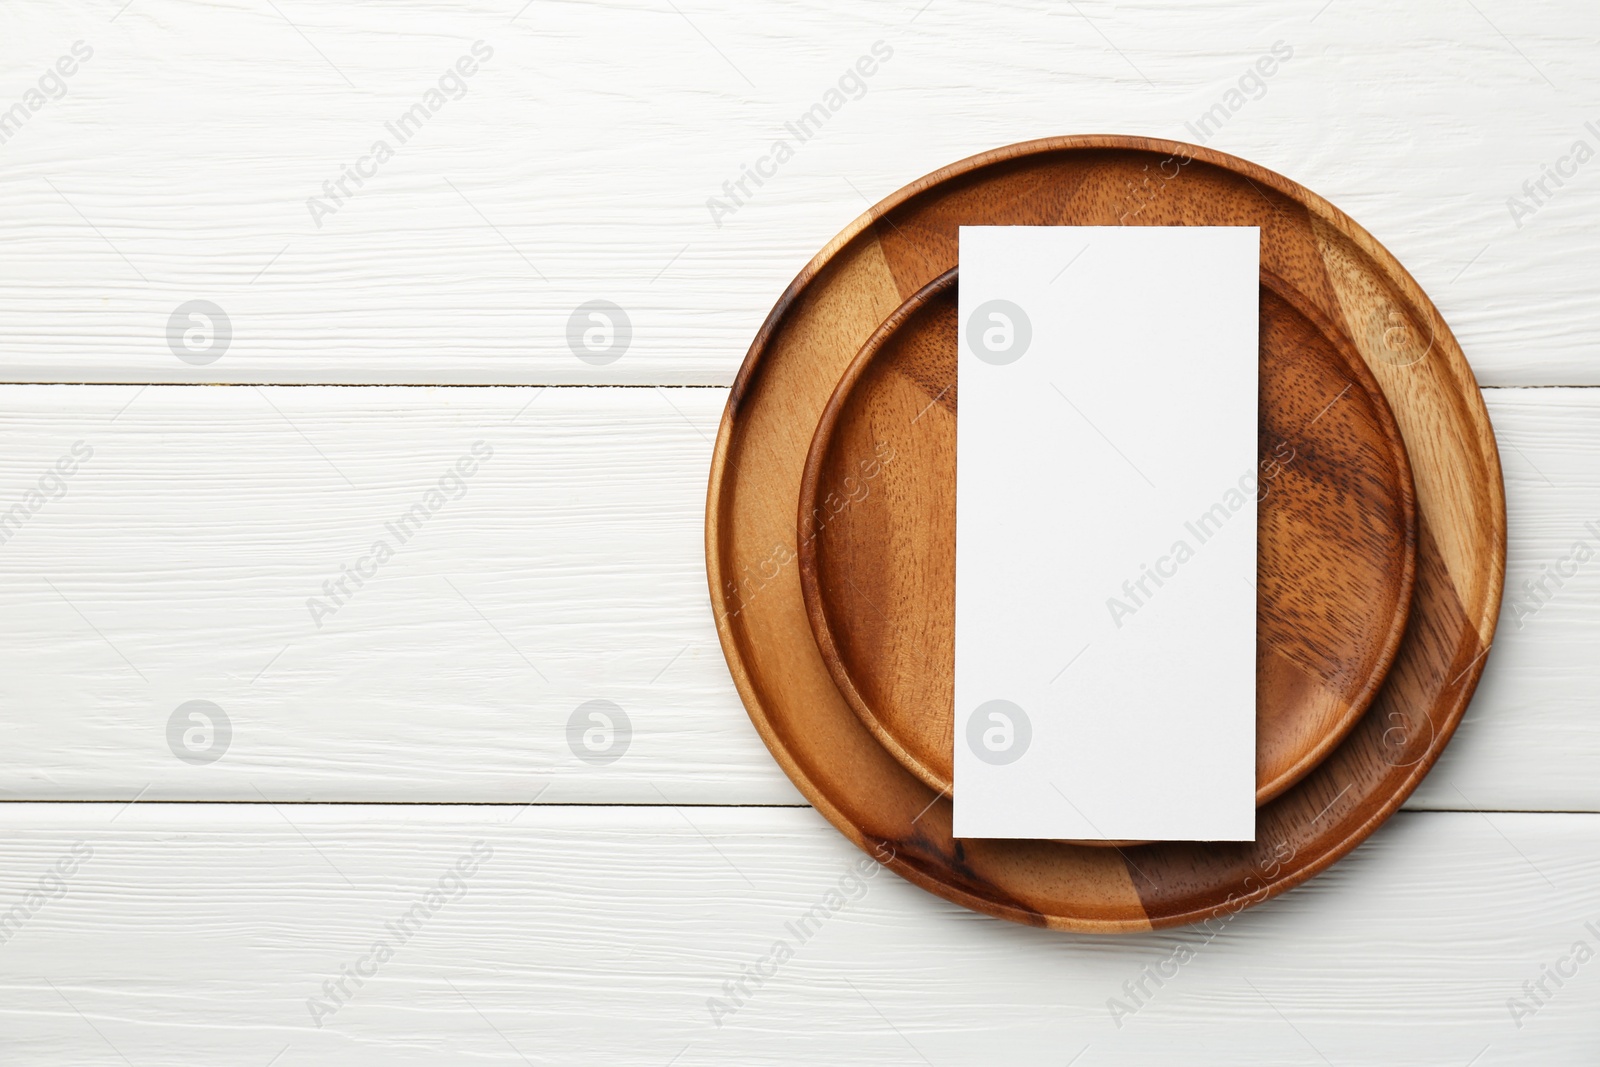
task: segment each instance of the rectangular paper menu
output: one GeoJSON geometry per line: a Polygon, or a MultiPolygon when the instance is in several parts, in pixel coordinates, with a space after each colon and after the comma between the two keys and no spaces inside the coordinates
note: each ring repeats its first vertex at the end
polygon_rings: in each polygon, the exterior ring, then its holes
{"type": "Polygon", "coordinates": [[[1253,227],[1044,227],[962,227],[960,237],[956,572],[954,833],[958,837],[1118,840],[1253,840],[1255,816],[1255,657],[1259,231],[1253,227]]]}

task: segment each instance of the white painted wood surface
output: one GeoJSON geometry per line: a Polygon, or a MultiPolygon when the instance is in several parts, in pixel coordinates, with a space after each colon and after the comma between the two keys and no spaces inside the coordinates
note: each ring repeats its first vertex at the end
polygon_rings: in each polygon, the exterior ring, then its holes
{"type": "Polygon", "coordinates": [[[1600,383],[1590,281],[1600,267],[1600,162],[1591,162],[1515,220],[1506,201],[1560,160],[1600,117],[1600,8],[1573,0],[1526,5],[1294,0],[1229,5],[997,4],[965,0],[855,5],[819,0],[756,7],[730,0],[582,4],[516,0],[383,5],[99,0],[89,5],[11,4],[2,18],[6,104],[81,39],[95,54],[0,150],[0,320],[7,324],[0,374],[24,381],[626,382],[727,384],[774,297],[822,244],[873,202],[918,176],[982,149],[1048,134],[1113,131],[1196,140],[1190,128],[1280,39],[1294,55],[1207,140],[1305,183],[1358,218],[1418,276],[1456,330],[1485,384],[1600,383]],[[707,205],[880,39],[893,54],[846,104],[734,213],[714,221],[707,205]],[[175,359],[164,341],[168,314],[188,299],[215,300],[231,317],[236,340],[220,361],[198,368],[175,359]],[[594,297],[626,307],[636,332],[629,354],[604,368],[576,360],[564,340],[569,312],[594,297]],[[494,55],[403,144],[386,129],[481,39],[494,55]],[[396,151],[331,214],[314,219],[306,203],[386,137],[396,151]]]}
{"type": "Polygon", "coordinates": [[[882,871],[851,882],[864,858],[809,809],[133,805],[8,805],[0,811],[0,900],[19,896],[77,844],[93,852],[1,949],[6,991],[0,1047],[14,1063],[115,1063],[152,1064],[352,1064],[954,1064],[1274,1064],[1467,1065],[1572,1063],[1593,1047],[1600,964],[1591,960],[1535,1005],[1521,986],[1600,938],[1584,923],[1600,919],[1600,815],[1406,813],[1321,879],[1216,927],[1122,938],[1059,936],[976,916],[882,871]],[[738,1005],[723,987],[774,952],[780,939],[793,953],[738,1005]],[[1146,998],[1125,989],[1182,947],[1191,954],[1159,988],[1145,977],[1146,998]],[[347,968],[367,975],[334,1000],[322,988],[347,968]],[[431,916],[410,911],[446,880],[431,916]],[[1519,1028],[1507,1000],[1527,1000],[1519,1028]],[[829,912],[830,889],[849,902],[829,912]]]}
{"type": "Polygon", "coordinates": [[[1600,151],[1600,8],[1567,0],[1531,4],[1290,0],[1183,5],[792,2],[754,7],[725,0],[344,4],[31,0],[0,11],[0,227],[0,383],[0,415],[0,800],[0,1059],[26,1064],[819,1063],[1592,1063],[1597,1039],[1594,964],[1532,1001],[1527,990],[1597,926],[1600,560],[1568,565],[1600,514],[1600,394],[1600,365],[1592,294],[1600,258],[1600,162],[1574,157],[1574,141],[1600,151]],[[859,858],[781,776],[744,717],[717,648],[704,589],[700,524],[710,439],[738,361],[773,300],[814,251],[869,204],[922,174],[983,148],[1053,133],[1114,131],[1180,138],[1279,40],[1294,53],[1206,142],[1284,172],[1349,211],[1402,259],[1446,314],[1484,385],[1504,457],[1511,523],[1507,611],[1477,699],[1444,758],[1400,817],[1311,885],[1242,915],[1208,945],[1199,931],[1131,939],[1057,937],[978,917],[882,875],[719,1029],[706,1005],[859,858]],[[356,996],[316,1028],[305,1002],[481,838],[495,854],[356,996]],[[893,52],[816,136],[718,221],[707,204],[878,40],[893,52]],[[306,605],[443,478],[449,498],[318,627],[306,605]],[[567,718],[587,700],[615,701],[634,728],[620,760],[591,765],[568,747],[567,718]],[[194,699],[224,707],[234,733],[216,763],[182,762],[169,746],[168,718],[194,699]],[[573,309],[600,298],[626,309],[632,342],[614,363],[584,362],[567,340],[573,309]],[[168,317],[193,299],[222,307],[233,337],[214,363],[178,359],[168,317]],[[1183,943],[1197,956],[1119,1029],[1106,1003],[1183,943]],[[386,129],[482,41],[471,71],[404,143],[386,129]],[[18,931],[4,919],[70,850],[80,840],[94,852],[18,931]],[[381,138],[396,150],[337,203],[324,190],[381,138]],[[493,449],[458,486],[447,475],[478,441],[493,449]],[[49,72],[82,41],[58,99],[49,72]],[[645,388],[394,388],[409,385],[645,388]]]}
{"type": "MultiPolygon", "coordinates": [[[[727,392],[708,388],[430,388],[15,386],[0,389],[0,515],[80,440],[94,453],[0,549],[11,600],[0,622],[0,696],[9,708],[0,795],[23,799],[100,799],[430,801],[749,804],[800,802],[746,719],[717,646],[703,578],[702,510],[709,446],[727,392]],[[225,756],[205,766],[177,761],[168,746],[167,719],[188,700],[214,701],[233,723],[225,756]],[[633,724],[625,755],[604,766],[578,760],[567,742],[566,721],[582,703],[615,701],[633,724]],[[493,451],[404,545],[392,527],[478,441],[493,451]],[[342,603],[323,591],[385,541],[396,553],[342,603]]],[[[1502,445],[1512,520],[1506,617],[1470,715],[1413,807],[1600,811],[1600,729],[1594,717],[1600,589],[1600,521],[1600,390],[1495,388],[1486,394],[1502,445]],[[1586,539],[1598,556],[1536,605],[1522,587],[1586,539]]]]}

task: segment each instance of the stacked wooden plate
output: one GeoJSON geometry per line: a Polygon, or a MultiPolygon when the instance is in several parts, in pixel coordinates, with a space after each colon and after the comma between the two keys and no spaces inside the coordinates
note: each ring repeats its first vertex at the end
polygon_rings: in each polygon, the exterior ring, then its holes
{"type": "Polygon", "coordinates": [[[1309,879],[1369,836],[1411,793],[1448,741],[1480,676],[1499,608],[1505,553],[1504,497],[1493,435],[1470,368],[1436,309],[1405,270],[1365,231],[1317,195],[1259,166],[1200,147],[1133,137],[1082,136],[1019,144],[965,160],[900,190],[836,237],[797,277],[769,315],[734,383],[717,441],[707,501],[707,567],[720,641],[749,715],[790,779],[841,832],[918,885],[981,912],[1031,924],[1091,932],[1137,931],[1227,916],[1309,879]],[[1158,844],[956,839],[951,831],[957,245],[959,225],[1254,225],[1261,229],[1257,714],[1258,816],[1256,842],[1158,844]]]}

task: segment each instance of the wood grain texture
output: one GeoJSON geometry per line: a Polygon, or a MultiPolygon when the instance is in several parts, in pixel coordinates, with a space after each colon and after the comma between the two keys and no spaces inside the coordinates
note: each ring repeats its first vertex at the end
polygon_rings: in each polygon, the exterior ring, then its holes
{"type": "MultiPolygon", "coordinates": [[[[1120,129],[1181,138],[1280,37],[1294,55],[1210,140],[1303,181],[1348,209],[1422,281],[1487,384],[1600,384],[1593,307],[1600,183],[1589,166],[1516,221],[1507,200],[1565,155],[1593,116],[1600,9],[1572,3],[1395,6],[1374,0],[1209,6],[910,4],[903,9],[796,0],[751,15],[744,5],[401,0],[379,6],[118,0],[87,5],[16,2],[0,10],[0,106],[9,107],[78,39],[96,54],[0,153],[0,380],[728,384],[775,295],[842,223],[910,177],[987,147],[1056,131],[1120,129]],[[305,206],[480,38],[496,50],[480,76],[320,229],[305,206]],[[880,38],[895,58],[720,227],[705,206],[880,38]],[[195,297],[220,302],[236,327],[229,354],[205,368],[179,363],[164,341],[171,310],[195,297]],[[572,308],[595,297],[624,305],[636,330],[630,353],[607,367],[576,360],[563,335],[572,308]]],[[[287,808],[304,838],[267,807],[145,807],[0,806],[0,870],[12,900],[81,836],[99,849],[71,889],[1,949],[7,1062],[85,1064],[133,1064],[540,1062],[921,1062],[849,980],[934,1062],[992,1062],[996,1032],[1018,1063],[1159,1062],[1320,1062],[1296,1029],[1341,1063],[1478,1063],[1589,1063],[1594,1005],[1588,973],[1518,1031],[1503,1002],[1565,952],[1594,885],[1588,817],[1402,815],[1326,877],[1238,919],[1119,1031],[1104,1001],[1185,937],[1051,939],[982,919],[883,877],[721,1031],[702,1014],[713,986],[742,973],[857,854],[810,813],[686,811],[763,889],[752,889],[674,812],[535,808],[516,824],[539,827],[484,872],[483,913],[449,911],[324,1031],[298,1028],[305,999],[388,914],[434,882],[475,832],[423,810],[287,808]],[[347,886],[305,839],[351,869],[347,886]],[[1500,832],[1560,886],[1538,880],[1500,832]]],[[[378,496],[352,491],[278,414],[221,390],[149,391],[117,418],[134,390],[0,390],[6,508],[80,438],[117,474],[96,486],[93,462],[0,553],[6,585],[0,796],[235,799],[408,800],[526,799],[533,784],[558,803],[799,802],[741,712],[704,610],[699,507],[721,391],[658,422],[635,392],[576,390],[548,421],[511,423],[477,391],[269,391],[309,439],[378,496]],[[480,437],[528,460],[445,511],[325,631],[350,626],[335,642],[299,645],[261,674],[297,622],[284,578],[322,580],[480,437]],[[174,701],[221,694],[236,716],[232,755],[203,768],[178,763],[161,738],[174,701]],[[631,754],[604,769],[574,760],[560,735],[573,701],[611,697],[634,716],[631,754]],[[531,660],[559,659],[558,698],[532,691],[527,664],[431,580],[447,574],[531,660]],[[139,662],[144,681],[84,626],[88,619],[139,662]],[[45,573],[84,610],[39,599],[45,573]]],[[[1580,391],[1490,391],[1512,507],[1507,600],[1528,579],[1558,590],[1518,627],[1507,614],[1480,689],[1452,745],[1408,805],[1600,810],[1596,569],[1549,579],[1600,512],[1600,410],[1580,391]]]]}
{"type": "Polygon", "coordinates": [[[1200,920],[1239,900],[1258,903],[1315,875],[1353,848],[1405,800],[1447,743],[1481,674],[1499,605],[1505,555],[1505,502],[1492,431],[1468,364],[1436,309],[1390,254],[1343,213],[1315,194],[1257,165],[1196,146],[1098,134],[1029,142],[974,156],[936,171],[887,198],[823,248],[775,305],[735,383],[718,437],[707,501],[707,569],[721,643],[751,719],[796,786],[846,835],[867,850],[893,843],[896,870],[926,888],[978,910],[1025,923],[1086,932],[1127,932],[1200,920]],[[1416,589],[1405,639],[1381,695],[1356,728],[1299,784],[1259,810],[1254,843],[1160,843],[1122,851],[1108,867],[1107,852],[1058,842],[958,840],[951,835],[951,801],[888,756],[834,688],[816,647],[796,583],[776,578],[755,588],[738,577],[768,550],[772,517],[797,503],[806,452],[794,446],[794,425],[815,425],[839,377],[871,332],[863,322],[877,304],[898,303],[956,265],[958,226],[993,221],[1014,225],[1258,225],[1263,276],[1277,278],[1342,335],[1375,373],[1406,441],[1416,479],[1419,520],[1416,589]],[[1122,190],[1154,167],[1180,168],[1164,197],[1131,216],[1122,190]]]}
{"type": "Polygon", "coordinates": [[[797,802],[740,712],[720,659],[704,591],[701,506],[710,445],[725,389],[407,389],[0,387],[0,517],[81,441],[93,454],[23,524],[0,527],[0,570],[9,593],[0,642],[0,693],[7,750],[0,797],[146,798],[476,800],[797,802]],[[167,719],[187,700],[212,700],[233,721],[226,758],[206,766],[181,763],[168,748],[167,719]],[[612,700],[634,719],[626,758],[601,766],[580,761],[568,745],[567,720],[582,703],[612,700]],[[443,482],[445,498],[417,530],[414,512],[443,482]],[[476,445],[493,449],[468,478],[454,472],[476,445]]]}
{"type": "Polygon", "coordinates": [[[680,5],[463,3],[225,5],[182,0],[141,0],[131,5],[9,4],[0,21],[8,107],[77,39],[95,55],[3,148],[0,378],[37,381],[626,382],[728,384],[771,302],[812,253],[871,202],[946,162],[1019,139],[1114,129],[1186,140],[1208,112],[1207,141],[1299,180],[1339,203],[1404,261],[1438,303],[1486,384],[1600,384],[1589,280],[1600,266],[1600,175],[1587,166],[1559,186],[1543,177],[1595,118],[1600,10],[1573,2],[1490,8],[1342,0],[1334,6],[1275,0],[1216,11],[1191,5],[1043,7],[948,0],[877,8],[795,0],[753,19],[733,0],[680,5]],[[495,53],[434,116],[330,215],[313,219],[306,203],[368,153],[478,39],[495,53]],[[200,297],[222,305],[236,328],[229,354],[205,368],[181,364],[165,346],[165,322],[178,303],[200,297]],[[634,347],[614,365],[593,367],[574,357],[564,337],[570,311],[598,297],[629,310],[634,347]],[[881,39],[894,54],[803,144],[785,130],[881,39]],[[1292,56],[1226,106],[1223,102],[1279,40],[1292,56]],[[795,154],[759,186],[743,177],[782,137],[795,154]],[[736,211],[714,218],[706,203],[743,178],[736,211]],[[1523,183],[1545,180],[1536,205],[1523,183]],[[1534,212],[1513,217],[1512,195],[1534,212]]]}
{"type": "MultiPolygon", "coordinates": [[[[1225,487],[1243,504],[1243,492],[1258,498],[1256,792],[1258,805],[1281,795],[1331,751],[1367,709],[1397,651],[1409,611],[1415,559],[1416,510],[1405,448],[1381,390],[1339,330],[1297,299],[1281,279],[1264,277],[1261,285],[1259,464],[1225,487]]],[[[912,296],[878,328],[846,370],[823,411],[804,464],[795,544],[806,614],[819,651],[840,693],[879,742],[930,788],[953,795],[958,279],[952,269],[912,296]]],[[[1199,542],[1216,516],[1200,516],[1199,542]]]]}
{"type": "Polygon", "coordinates": [[[78,843],[93,852],[3,945],[4,1049],[9,1063],[236,1064],[430,1064],[702,1064],[1067,1063],[1303,1064],[1425,1065],[1479,1063],[1543,1065],[1587,1062],[1599,999],[1590,961],[1517,1028],[1506,1003],[1595,935],[1584,925],[1600,912],[1600,827],[1595,816],[1418,813],[1399,816],[1325,878],[1214,927],[1119,939],[1058,935],[975,916],[873,868],[811,810],[361,807],[133,805],[0,805],[0,900],[9,908],[78,843]],[[307,1002],[347,968],[367,973],[316,1027],[307,1002]],[[446,879],[437,909],[421,921],[412,910],[446,879]],[[456,885],[448,873],[488,851],[456,885]],[[393,958],[375,962],[375,942],[390,943],[393,958]],[[724,983],[746,981],[736,1005],[724,983]],[[714,1022],[708,1000],[733,1007],[714,1022]],[[779,939],[793,951],[776,964],[779,939]],[[1111,1001],[1136,1009],[1116,1018],[1111,1001]]]}
{"type": "MultiPolygon", "coordinates": [[[[553,779],[541,800],[562,803],[795,803],[802,801],[756,737],[723,665],[704,598],[701,500],[724,389],[486,389],[206,389],[14,386],[0,389],[0,515],[79,439],[97,449],[67,488],[0,547],[11,607],[0,619],[0,726],[9,757],[0,765],[0,797],[48,799],[225,799],[353,800],[520,801],[553,779]],[[478,439],[496,446],[463,499],[450,505],[319,631],[304,606],[478,439]],[[177,762],[164,742],[165,721],[181,701],[213,699],[235,720],[231,755],[204,768],[177,762]],[[587,699],[614,699],[634,720],[628,757],[601,768],[574,759],[563,737],[567,716],[587,699]],[[551,680],[550,688],[441,579],[448,576],[551,680]],[[148,677],[143,681],[40,578],[47,575],[148,677]],[[358,483],[352,492],[306,438],[358,483]]],[[[1600,521],[1600,391],[1534,388],[1485,392],[1503,454],[1511,517],[1507,605],[1485,676],[1461,729],[1410,806],[1600,811],[1600,730],[1592,714],[1600,667],[1591,650],[1600,638],[1600,564],[1584,564],[1528,616],[1514,617],[1524,583],[1540,578],[1600,521]]]]}

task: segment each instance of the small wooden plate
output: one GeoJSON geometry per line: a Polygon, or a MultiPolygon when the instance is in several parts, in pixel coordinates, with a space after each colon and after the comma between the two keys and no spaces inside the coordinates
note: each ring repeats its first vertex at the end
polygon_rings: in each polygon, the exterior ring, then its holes
{"type": "MultiPolygon", "coordinates": [[[[1301,778],[1350,731],[1372,700],[1398,648],[1409,610],[1415,558],[1415,511],[1411,473],[1401,436],[1377,383],[1347,339],[1282,280],[1264,273],[1261,286],[1257,616],[1257,803],[1268,802],[1301,778]]],[[[952,793],[957,362],[957,269],[951,269],[908,299],[871,335],[834,390],[811,443],[800,490],[797,545],[802,593],[819,650],[839,690],[865,725],[899,761],[935,790],[952,793]]]]}
{"type": "Polygon", "coordinates": [[[1091,135],[1045,139],[986,152],[928,175],[887,198],[829,242],[784,291],[754,340],[730,392],[712,457],[706,513],[706,554],[711,607],[730,673],[756,730],[797,788],[842,834],[911,882],[969,908],[1022,923],[1083,932],[1133,932],[1203,921],[1218,922],[1311,878],[1354,849],[1401,806],[1443,751],[1475,689],[1493,638],[1504,580],[1506,515],[1496,442],[1475,379],[1449,328],[1417,283],[1371,235],[1316,193],[1258,165],[1210,149],[1141,137],[1091,135]],[[1355,728],[1300,781],[1257,810],[1256,841],[1248,843],[1162,843],[1117,849],[1028,840],[957,840],[951,834],[951,802],[892,757],[840,695],[814,641],[800,588],[795,539],[800,482],[815,427],[841,376],[875,329],[910,296],[956,265],[959,225],[1255,225],[1261,228],[1261,262],[1351,343],[1378,382],[1404,439],[1415,483],[1417,523],[1415,579],[1409,623],[1383,687],[1355,728]]]}

